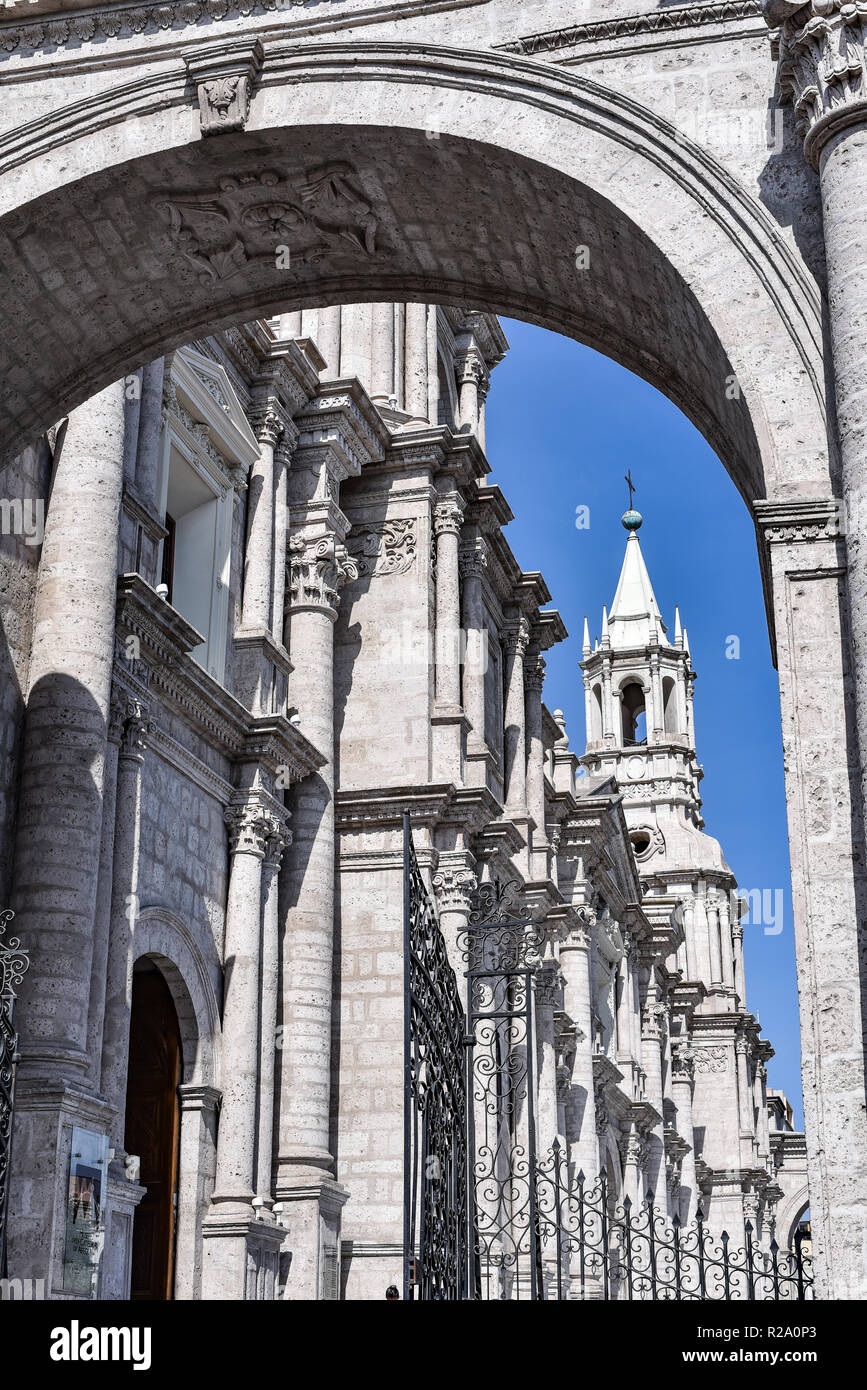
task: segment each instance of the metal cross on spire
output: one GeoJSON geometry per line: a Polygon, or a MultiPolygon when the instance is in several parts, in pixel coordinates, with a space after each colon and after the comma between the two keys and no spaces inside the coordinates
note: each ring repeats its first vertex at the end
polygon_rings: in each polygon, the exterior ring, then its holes
{"type": "Polygon", "coordinates": [[[633,506],[633,494],[636,489],[631,477],[631,468],[625,476],[625,480],[629,489],[629,509],[632,510],[633,506]]]}

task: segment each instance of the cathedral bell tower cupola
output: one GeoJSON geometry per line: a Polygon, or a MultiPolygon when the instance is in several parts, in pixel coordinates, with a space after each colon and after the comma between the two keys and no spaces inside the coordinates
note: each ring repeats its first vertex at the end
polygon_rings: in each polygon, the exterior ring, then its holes
{"type": "Polygon", "coordinates": [[[603,608],[600,636],[591,648],[589,625],[585,619],[581,667],[585,692],[587,743],[582,762],[592,777],[615,777],[631,810],[652,809],[664,803],[682,819],[701,829],[699,783],[703,773],[696,760],[692,708],[694,679],[687,635],[676,609],[673,640],[660,613],[637,535],[644,519],[632,505],[632,478],[627,474],[631,503],[621,520],[629,536],[618,584],[610,609],[603,608]]]}

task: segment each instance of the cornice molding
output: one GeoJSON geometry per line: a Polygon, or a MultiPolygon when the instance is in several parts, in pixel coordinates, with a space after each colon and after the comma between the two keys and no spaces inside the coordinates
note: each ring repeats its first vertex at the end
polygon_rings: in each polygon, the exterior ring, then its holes
{"type": "Polygon", "coordinates": [[[714,3],[699,3],[561,27],[527,36],[496,46],[501,51],[526,56],[537,56],[580,44],[590,46],[621,39],[649,35],[670,34],[674,31],[718,25],[744,19],[761,20],[762,11],[761,0],[714,0],[714,3]]]}

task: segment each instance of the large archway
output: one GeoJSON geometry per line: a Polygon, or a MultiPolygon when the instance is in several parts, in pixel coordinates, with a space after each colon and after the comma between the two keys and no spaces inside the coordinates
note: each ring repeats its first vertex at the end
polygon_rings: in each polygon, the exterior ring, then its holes
{"type": "Polygon", "coordinates": [[[90,95],[77,98],[75,64],[22,63],[37,120],[23,123],[0,139],[0,243],[9,286],[0,305],[0,361],[6,386],[0,413],[0,434],[7,457],[95,391],[151,358],[200,334],[269,312],[336,303],[384,300],[459,301],[530,320],[598,348],[661,388],[704,433],[748,502],[767,543],[762,549],[769,617],[780,663],[808,1094],[808,1129],[813,1128],[814,1217],[818,1244],[833,1207],[834,1172],[853,1140],[847,1119],[815,1098],[834,1091],[835,1060],[856,1055],[853,1027],[830,1039],[823,1033],[822,1006],[850,995],[858,966],[852,842],[859,839],[860,803],[849,787],[858,774],[837,734],[852,721],[843,543],[836,526],[837,464],[825,398],[825,358],[820,295],[810,274],[771,218],[725,166],[637,101],[565,71],[501,53],[371,42],[292,45],[275,34],[263,50],[233,28],[231,42],[259,83],[235,130],[201,137],[215,115],[205,86],[209,67],[196,34],[155,39],[147,62],[123,69],[112,50],[85,56],[90,95]],[[827,792],[834,812],[820,825],[810,808],[827,792]]]}

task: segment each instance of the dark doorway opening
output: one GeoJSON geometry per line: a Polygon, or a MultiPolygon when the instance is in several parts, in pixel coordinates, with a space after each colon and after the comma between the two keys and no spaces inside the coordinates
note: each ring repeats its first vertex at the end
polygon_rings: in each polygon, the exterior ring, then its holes
{"type": "Polygon", "coordinates": [[[167,1300],[172,1298],[178,1171],[179,1110],[178,1091],[181,1069],[181,1041],[177,1015],[171,993],[160,970],[145,957],[134,964],[125,1131],[126,1152],[141,1157],[140,1182],[147,1190],[135,1212],[133,1232],[131,1298],[135,1301],[167,1300]]]}

